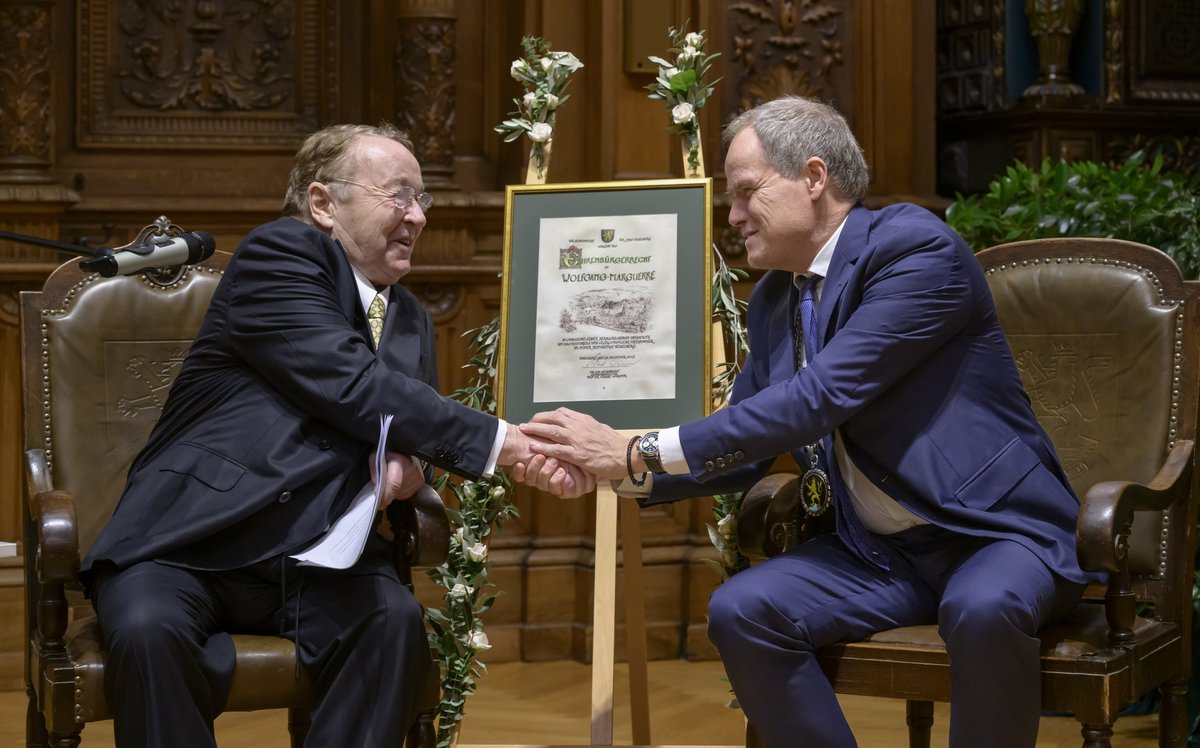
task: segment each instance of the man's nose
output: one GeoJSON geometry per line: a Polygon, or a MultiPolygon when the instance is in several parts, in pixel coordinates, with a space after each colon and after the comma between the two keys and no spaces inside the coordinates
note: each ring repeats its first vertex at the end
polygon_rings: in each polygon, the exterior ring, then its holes
{"type": "Polygon", "coordinates": [[[739,227],[746,221],[747,216],[745,211],[738,201],[734,201],[731,205],[728,220],[729,224],[734,227],[739,227]]]}

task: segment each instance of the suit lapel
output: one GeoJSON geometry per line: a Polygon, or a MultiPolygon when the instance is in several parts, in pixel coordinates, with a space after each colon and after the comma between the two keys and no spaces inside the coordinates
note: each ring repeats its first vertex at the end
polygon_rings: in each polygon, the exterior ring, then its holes
{"type": "Polygon", "coordinates": [[[798,294],[790,272],[773,270],[769,282],[775,284],[769,293],[764,294],[764,298],[778,298],[782,301],[775,304],[771,312],[769,323],[767,327],[769,359],[769,381],[771,385],[790,380],[796,374],[795,363],[793,321],[798,294]]]}
{"type": "Polygon", "coordinates": [[[817,323],[822,346],[829,338],[831,324],[834,317],[834,312],[851,275],[852,270],[866,245],[868,236],[871,216],[870,211],[861,205],[856,205],[851,211],[837,243],[822,290],[818,311],[817,323]]]}

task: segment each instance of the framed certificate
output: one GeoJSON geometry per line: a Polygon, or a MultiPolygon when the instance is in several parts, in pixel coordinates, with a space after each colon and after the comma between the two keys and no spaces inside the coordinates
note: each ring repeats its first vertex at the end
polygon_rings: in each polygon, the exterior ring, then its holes
{"type": "Polygon", "coordinates": [[[512,422],[526,421],[535,413],[563,406],[589,414],[617,430],[672,425],[707,416],[711,406],[711,178],[549,185],[509,186],[506,195],[501,318],[496,387],[498,414],[512,422]]]}

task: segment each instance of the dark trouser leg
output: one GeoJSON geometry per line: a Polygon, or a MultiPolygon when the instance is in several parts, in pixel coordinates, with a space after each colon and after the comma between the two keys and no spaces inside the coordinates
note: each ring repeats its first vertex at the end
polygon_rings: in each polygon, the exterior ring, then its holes
{"type": "Polygon", "coordinates": [[[951,658],[951,708],[950,745],[954,748],[1031,748],[1035,747],[1041,709],[1040,644],[1037,633],[1042,626],[1068,612],[1078,601],[1083,587],[1057,577],[1030,551],[1014,541],[997,541],[984,543],[949,576],[939,610],[939,628],[951,658]]]}
{"type": "Polygon", "coordinates": [[[228,678],[233,668],[233,647],[226,636],[208,637],[213,628],[214,604],[209,591],[196,573],[147,561],[102,579],[95,594],[95,604],[107,646],[104,676],[105,695],[113,711],[116,743],[122,748],[171,746],[175,748],[210,748],[216,745],[212,734],[214,718],[224,705],[228,678]]]}
{"type": "Polygon", "coordinates": [[[431,663],[421,608],[407,587],[401,584],[387,557],[371,547],[354,568],[342,572],[300,568],[298,589],[290,589],[286,616],[289,637],[295,636],[303,663],[316,675],[316,690],[311,729],[305,744],[309,746],[351,745],[364,748],[398,748],[415,717],[417,693],[431,663]],[[297,594],[299,598],[299,626],[295,626],[297,594]]]}
{"type": "Polygon", "coordinates": [[[826,535],[813,540],[731,578],[714,593],[709,608],[709,636],[716,645],[741,706],[766,748],[838,748],[857,745],[831,688],[817,664],[815,650],[832,642],[860,638],[876,630],[932,621],[937,603],[929,590],[915,579],[904,561],[897,559],[890,574],[868,566],[852,555],[835,536],[826,535]]]}

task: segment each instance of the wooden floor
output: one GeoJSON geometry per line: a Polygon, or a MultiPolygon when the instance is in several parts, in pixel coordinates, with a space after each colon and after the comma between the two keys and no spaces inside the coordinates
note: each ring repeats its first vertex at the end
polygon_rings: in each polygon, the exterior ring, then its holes
{"type": "MultiPolygon", "coordinates": [[[[476,694],[469,699],[460,742],[466,744],[586,744],[589,740],[590,669],[576,662],[507,663],[490,666],[476,694]]],[[[744,725],[740,712],[724,706],[730,697],[719,662],[654,661],[650,665],[652,740],[655,744],[740,745],[744,725]]],[[[861,748],[892,748],[906,745],[903,702],[845,696],[842,701],[861,748]]],[[[220,748],[286,748],[286,712],[226,713],[216,723],[220,748]]],[[[25,698],[22,692],[0,692],[0,748],[23,748],[25,698]]],[[[1118,748],[1149,748],[1157,744],[1155,717],[1128,717],[1118,722],[1114,745],[1118,748]]],[[[1043,717],[1038,744],[1039,748],[1077,748],[1081,743],[1077,724],[1071,718],[1043,717]]],[[[83,748],[113,747],[111,721],[88,725],[83,734],[83,748]]],[[[616,697],[615,744],[629,744],[628,698],[621,688],[616,697]]],[[[936,706],[933,747],[947,745],[947,706],[936,706]]],[[[618,666],[617,683],[626,675],[623,666],[618,666]]]]}

